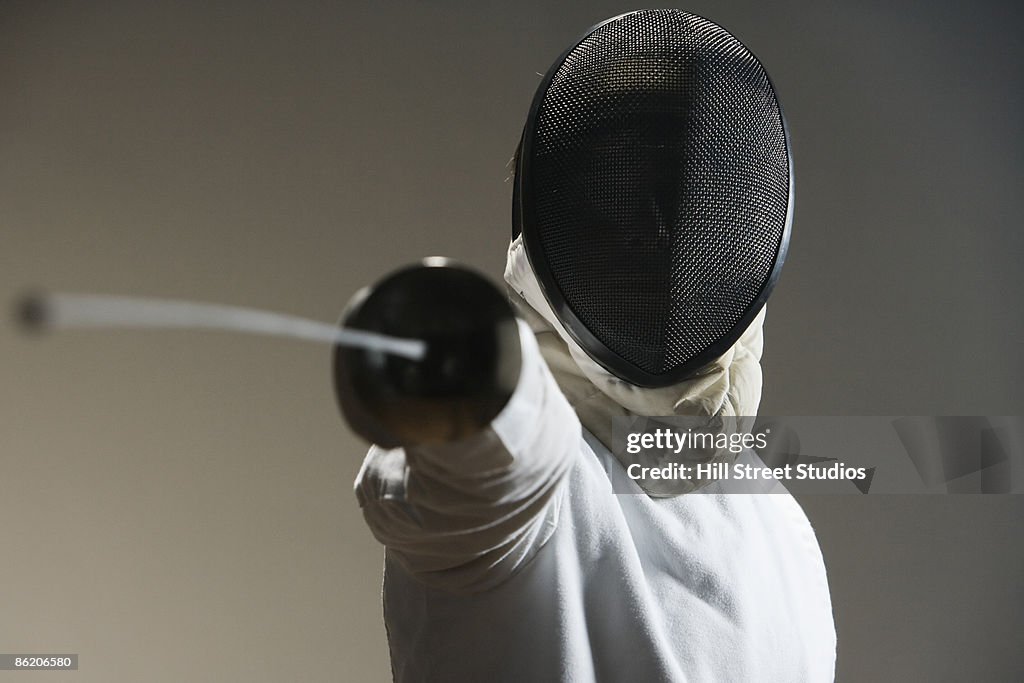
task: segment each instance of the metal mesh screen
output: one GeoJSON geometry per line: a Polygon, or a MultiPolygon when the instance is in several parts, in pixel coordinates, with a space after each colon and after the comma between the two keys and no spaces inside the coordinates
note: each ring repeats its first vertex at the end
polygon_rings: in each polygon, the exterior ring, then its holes
{"type": "Polygon", "coordinates": [[[562,298],[578,319],[611,351],[647,373],[658,375],[679,367],[720,341],[743,331],[735,329],[761,295],[779,256],[786,225],[790,187],[788,152],[781,113],[768,77],[756,58],[732,35],[708,20],[675,9],[634,12],[600,26],[570,51],[553,76],[534,116],[532,144],[527,148],[530,191],[522,197],[532,232],[562,298]]]}

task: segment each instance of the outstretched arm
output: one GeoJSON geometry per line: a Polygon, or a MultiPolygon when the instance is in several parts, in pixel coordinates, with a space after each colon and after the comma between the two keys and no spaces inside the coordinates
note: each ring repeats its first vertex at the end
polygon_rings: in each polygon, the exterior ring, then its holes
{"type": "Polygon", "coordinates": [[[423,582],[455,592],[482,590],[502,582],[532,557],[554,531],[563,480],[579,448],[580,426],[577,418],[546,367],[529,326],[515,319],[504,296],[484,279],[463,269],[425,266],[397,272],[360,296],[346,317],[345,325],[399,337],[425,339],[427,356],[416,361],[338,348],[335,369],[336,384],[344,413],[353,429],[373,442],[354,487],[370,529],[406,571],[423,582]]]}
{"type": "Polygon", "coordinates": [[[520,380],[510,401],[488,428],[470,437],[450,443],[387,450],[372,446],[355,481],[355,491],[370,530],[410,574],[435,587],[461,592],[484,590],[505,580],[533,556],[552,534],[558,513],[562,482],[578,451],[580,424],[545,366],[529,328],[520,323],[523,359],[520,380]]]}

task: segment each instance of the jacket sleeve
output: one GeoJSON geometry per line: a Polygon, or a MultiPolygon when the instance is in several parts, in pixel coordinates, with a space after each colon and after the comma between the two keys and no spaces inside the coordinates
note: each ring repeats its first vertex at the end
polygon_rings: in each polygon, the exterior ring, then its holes
{"type": "Polygon", "coordinates": [[[554,530],[567,471],[578,456],[581,430],[579,421],[545,365],[532,332],[522,321],[518,322],[523,356],[520,378],[510,401],[487,429],[470,438],[440,446],[387,450],[372,446],[355,481],[355,493],[371,532],[407,572],[428,585],[453,592],[472,592],[489,589],[507,579],[542,547],[554,530]]]}

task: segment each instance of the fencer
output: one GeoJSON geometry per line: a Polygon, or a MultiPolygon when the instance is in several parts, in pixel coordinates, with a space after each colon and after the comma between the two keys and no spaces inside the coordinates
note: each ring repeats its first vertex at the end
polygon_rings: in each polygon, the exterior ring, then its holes
{"type": "Polygon", "coordinates": [[[677,10],[639,10],[593,27],[555,62],[536,94],[516,157],[513,227],[505,274],[510,306],[479,277],[439,261],[403,271],[359,295],[345,316],[348,326],[427,341],[427,358],[418,362],[355,349],[335,349],[335,380],[343,411],[355,430],[373,442],[356,479],[355,493],[372,534],[385,546],[383,601],[393,676],[399,681],[832,681],[836,639],[825,567],[813,529],[789,493],[735,493],[725,481],[701,481],[674,488],[633,482],[611,446],[612,418],[631,415],[754,416],[760,400],[763,308],[786,254],[793,212],[793,175],[786,126],[771,83],[758,60],[732,35],[706,19],[677,10]]]}

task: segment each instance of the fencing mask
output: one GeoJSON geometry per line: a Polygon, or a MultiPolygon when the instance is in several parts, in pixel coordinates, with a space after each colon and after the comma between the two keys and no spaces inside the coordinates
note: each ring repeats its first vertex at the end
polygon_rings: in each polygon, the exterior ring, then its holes
{"type": "Polygon", "coordinates": [[[786,125],[771,82],[758,60],[733,35],[706,19],[678,10],[639,10],[610,19],[594,27],[558,59],[545,76],[534,99],[516,157],[512,237],[521,235],[530,261],[552,310],[582,349],[609,372],[632,384],[649,387],[672,385],[730,349],[758,313],[774,286],[786,253],[792,218],[792,170],[786,125]]]}

